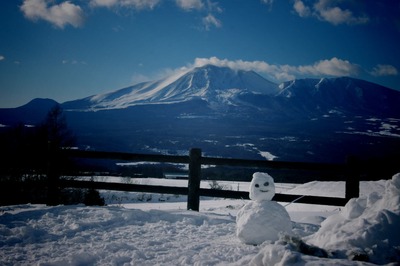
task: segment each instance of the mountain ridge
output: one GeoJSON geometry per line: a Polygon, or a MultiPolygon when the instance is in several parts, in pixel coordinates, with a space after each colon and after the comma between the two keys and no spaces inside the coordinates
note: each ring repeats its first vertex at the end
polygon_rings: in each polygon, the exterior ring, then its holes
{"type": "Polygon", "coordinates": [[[225,101],[226,97],[233,96],[239,92],[248,91],[255,93],[270,94],[278,93],[278,85],[266,80],[254,71],[234,70],[227,67],[218,67],[211,65],[207,65],[202,67],[198,67],[155,81],[144,82],[112,92],[96,95],[73,101],[66,102],[62,105],[67,109],[80,109],[83,107],[89,110],[97,110],[125,108],[130,106],[144,104],[166,104],[187,101],[195,98],[209,100],[213,102],[225,101]]]}
{"type": "Polygon", "coordinates": [[[279,110],[284,114],[297,116],[301,114],[310,115],[314,112],[327,112],[333,110],[341,112],[358,114],[367,113],[371,115],[375,114],[381,116],[400,116],[400,109],[397,104],[400,100],[400,92],[363,80],[347,77],[311,79],[300,79],[284,82],[279,85],[269,81],[253,71],[235,70],[225,67],[219,67],[212,65],[192,68],[159,80],[139,83],[135,85],[110,92],[91,96],[81,99],[66,102],[62,104],[63,108],[70,111],[95,111],[117,109],[122,109],[138,105],[173,104],[199,99],[207,102],[210,108],[222,111],[226,111],[235,107],[266,110],[270,113],[279,110]]]}
{"type": "Polygon", "coordinates": [[[34,125],[42,121],[45,117],[50,109],[59,104],[59,103],[52,99],[44,98],[36,98],[23,105],[15,108],[0,108],[0,124],[7,125],[15,125],[21,123],[27,125],[34,125]]]}
{"type": "MultiPolygon", "coordinates": [[[[397,104],[400,100],[400,92],[386,87],[363,80],[347,77],[312,79],[314,78],[298,79],[285,82],[278,85],[265,79],[254,71],[234,70],[227,67],[218,67],[211,64],[186,70],[159,80],[143,82],[128,87],[105,93],[89,96],[84,98],[60,103],[65,111],[94,111],[118,109],[122,109],[138,105],[172,104],[194,100],[204,100],[212,108],[218,110],[227,110],[231,107],[238,107],[269,110],[269,113],[279,109],[284,113],[298,114],[302,112],[326,112],[334,109],[342,112],[375,114],[382,116],[400,116],[400,109],[397,104]]],[[[45,109],[47,104],[35,104],[35,99],[29,103],[18,108],[23,110],[28,109],[45,109]]]]}
{"type": "Polygon", "coordinates": [[[400,101],[400,92],[374,83],[359,79],[347,77],[340,77],[338,78],[304,79],[289,81],[280,85],[281,91],[278,96],[289,99],[288,101],[298,106],[301,103],[316,111],[319,109],[323,111],[334,108],[338,111],[353,113],[366,114],[382,116],[391,116],[400,117],[400,108],[398,104],[400,101]],[[297,98],[294,100],[289,100],[292,98],[297,98]]]}
{"type": "MultiPolygon", "coordinates": [[[[254,159],[265,159],[262,154],[271,154],[279,160],[319,162],[344,162],[344,158],[350,154],[362,156],[384,156],[399,153],[400,143],[400,92],[369,82],[348,77],[313,79],[298,79],[277,85],[266,80],[254,72],[236,70],[211,66],[196,68],[160,80],[140,83],[130,87],[73,101],[62,103],[69,125],[76,134],[81,146],[86,149],[145,153],[184,154],[191,147],[201,147],[206,155],[254,159]]],[[[36,99],[23,108],[7,109],[0,109],[0,129],[20,123],[34,125],[43,121],[45,114],[39,118],[37,111],[43,109],[44,103],[36,99]]],[[[53,101],[45,100],[50,106],[53,101]]]]}

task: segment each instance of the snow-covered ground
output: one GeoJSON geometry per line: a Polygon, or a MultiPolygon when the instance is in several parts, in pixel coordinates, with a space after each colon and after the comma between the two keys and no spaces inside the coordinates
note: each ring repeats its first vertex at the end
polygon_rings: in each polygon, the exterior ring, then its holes
{"type": "MultiPolygon", "coordinates": [[[[186,196],[102,191],[101,193],[108,203],[108,207],[64,206],[24,205],[0,207],[0,265],[370,265],[370,263],[399,265],[400,256],[400,174],[389,180],[360,182],[361,198],[352,200],[345,207],[282,203],[291,217],[293,228],[293,235],[284,235],[276,242],[267,241],[258,246],[242,244],[236,236],[236,214],[247,200],[235,200],[202,198],[200,205],[200,212],[186,211],[186,196]],[[351,259],[368,260],[371,262],[355,261],[351,259]]],[[[311,182],[302,185],[288,184],[276,184],[276,190],[281,193],[319,195],[344,197],[344,182],[311,182]]],[[[175,185],[185,185],[185,181],[148,179],[137,181],[143,183],[175,185]]],[[[248,183],[236,183],[219,183],[229,189],[247,190],[248,183]]],[[[209,187],[213,184],[204,182],[202,187],[209,187]]]]}

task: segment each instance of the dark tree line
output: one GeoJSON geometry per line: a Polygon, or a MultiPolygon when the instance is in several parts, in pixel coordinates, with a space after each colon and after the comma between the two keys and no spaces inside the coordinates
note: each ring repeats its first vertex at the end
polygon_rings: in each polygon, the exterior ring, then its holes
{"type": "MultiPolygon", "coordinates": [[[[2,155],[0,170],[0,205],[18,204],[25,203],[45,203],[53,205],[59,204],[84,202],[85,198],[85,191],[75,190],[60,190],[56,184],[61,174],[70,171],[74,168],[74,163],[67,158],[63,158],[57,154],[57,150],[70,148],[76,146],[76,138],[73,133],[68,127],[66,118],[60,105],[55,105],[48,113],[43,122],[36,126],[29,126],[22,124],[9,128],[3,128],[0,134],[0,143],[2,155]]],[[[89,197],[93,197],[92,190],[89,197]]]]}

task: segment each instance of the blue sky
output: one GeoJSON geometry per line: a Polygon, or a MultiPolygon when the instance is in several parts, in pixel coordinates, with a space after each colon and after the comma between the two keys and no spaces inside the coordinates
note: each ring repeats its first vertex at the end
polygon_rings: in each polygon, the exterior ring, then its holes
{"type": "Polygon", "coordinates": [[[310,78],[348,76],[368,80],[400,91],[400,1],[394,0],[244,0],[25,0],[15,1],[0,1],[0,107],[17,107],[34,98],[51,98],[59,102],[63,102],[118,89],[143,81],[158,79],[181,70],[209,63],[241,69],[254,70],[271,81],[278,83],[296,78],[310,78]]]}

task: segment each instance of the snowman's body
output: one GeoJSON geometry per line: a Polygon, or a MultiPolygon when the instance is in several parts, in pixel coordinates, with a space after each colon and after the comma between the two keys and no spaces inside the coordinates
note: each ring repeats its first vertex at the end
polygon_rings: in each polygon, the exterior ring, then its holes
{"type": "Polygon", "coordinates": [[[250,197],[252,201],[248,203],[238,212],[236,220],[237,228],[237,236],[243,243],[256,245],[260,244],[267,240],[274,241],[278,240],[280,232],[290,234],[292,229],[291,221],[289,215],[283,206],[271,200],[275,194],[275,188],[273,178],[265,173],[258,173],[260,172],[254,174],[250,187],[250,197]]]}

